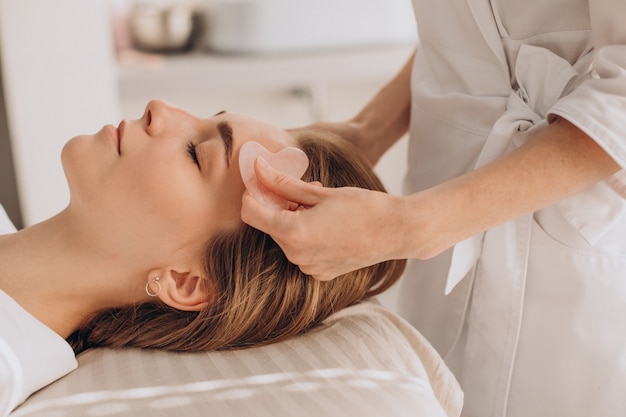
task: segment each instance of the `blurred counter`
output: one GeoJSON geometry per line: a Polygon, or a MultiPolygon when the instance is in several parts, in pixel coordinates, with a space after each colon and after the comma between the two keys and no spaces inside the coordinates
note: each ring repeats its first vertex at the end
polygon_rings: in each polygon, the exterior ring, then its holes
{"type": "Polygon", "coordinates": [[[131,52],[120,57],[118,69],[120,90],[125,97],[152,95],[161,96],[180,93],[184,91],[194,94],[212,94],[222,91],[243,90],[278,89],[298,87],[327,82],[353,82],[357,80],[382,80],[394,75],[411,54],[414,48],[411,44],[394,45],[323,51],[310,51],[305,54],[235,55],[217,55],[202,53],[197,53],[174,55],[148,55],[131,52]]]}

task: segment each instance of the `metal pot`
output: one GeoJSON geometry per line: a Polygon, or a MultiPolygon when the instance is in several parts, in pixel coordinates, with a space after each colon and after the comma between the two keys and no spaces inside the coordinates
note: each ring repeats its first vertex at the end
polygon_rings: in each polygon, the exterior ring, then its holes
{"type": "Polygon", "coordinates": [[[179,51],[185,49],[190,44],[194,23],[194,12],[190,7],[182,5],[173,5],[165,7],[151,6],[143,4],[134,7],[130,15],[130,25],[134,46],[138,49],[146,51],[179,51]]]}

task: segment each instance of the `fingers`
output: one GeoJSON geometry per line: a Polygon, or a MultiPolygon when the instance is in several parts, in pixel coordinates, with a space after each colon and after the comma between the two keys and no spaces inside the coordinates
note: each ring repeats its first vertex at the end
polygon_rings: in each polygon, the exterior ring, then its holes
{"type": "Polygon", "coordinates": [[[296,203],[302,206],[314,206],[319,202],[318,192],[321,187],[310,184],[288,175],[271,167],[264,159],[258,158],[255,162],[255,171],[258,181],[268,190],[285,200],[296,203]]]}
{"type": "Polygon", "coordinates": [[[299,265],[300,270],[305,274],[310,276],[314,279],[320,281],[329,281],[335,278],[340,275],[342,274],[338,273],[340,274],[325,273],[312,271],[310,267],[299,265]]]}
{"type": "Polygon", "coordinates": [[[383,194],[352,187],[327,188],[291,177],[272,168],[261,160],[256,160],[255,165],[256,178],[267,191],[284,200],[298,204],[280,207],[266,204],[255,198],[248,192],[243,193],[241,214],[242,220],[249,225],[270,235],[281,248],[288,260],[298,266],[303,273],[321,281],[327,281],[343,274],[380,261],[372,247],[379,243],[377,238],[374,243],[369,239],[357,239],[362,230],[370,230],[381,217],[379,210],[372,213],[370,206],[382,208],[382,216],[387,217],[388,208],[386,204],[375,203],[383,194]]]}
{"type": "Polygon", "coordinates": [[[270,235],[274,235],[279,230],[285,227],[284,221],[279,218],[282,212],[291,213],[289,210],[278,210],[260,202],[253,197],[247,190],[242,197],[242,202],[241,217],[243,222],[270,235]]]}
{"type": "Polygon", "coordinates": [[[288,209],[282,210],[266,205],[252,197],[250,193],[246,191],[242,198],[242,205],[241,216],[243,221],[251,226],[256,228],[275,237],[282,231],[289,229],[289,214],[316,205],[319,201],[319,190],[324,188],[318,183],[307,183],[275,169],[268,164],[261,157],[255,161],[255,171],[257,179],[262,186],[282,199],[289,202],[288,209]]]}

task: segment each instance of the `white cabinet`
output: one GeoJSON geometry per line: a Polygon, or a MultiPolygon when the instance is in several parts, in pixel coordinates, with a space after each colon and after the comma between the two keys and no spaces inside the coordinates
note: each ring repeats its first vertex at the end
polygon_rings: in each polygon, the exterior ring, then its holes
{"type": "Polygon", "coordinates": [[[416,38],[416,29],[411,2],[406,0],[239,0],[203,0],[199,4],[206,4],[209,18],[206,43],[212,50],[242,53],[304,51],[344,47],[357,47],[408,42],[414,42],[416,38]]]}

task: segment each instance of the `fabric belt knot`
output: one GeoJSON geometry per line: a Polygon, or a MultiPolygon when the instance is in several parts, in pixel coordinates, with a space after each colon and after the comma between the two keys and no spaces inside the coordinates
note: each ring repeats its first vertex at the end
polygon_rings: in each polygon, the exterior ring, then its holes
{"type": "MultiPolygon", "coordinates": [[[[517,57],[514,74],[515,84],[506,100],[505,111],[494,125],[486,140],[474,166],[474,170],[492,162],[511,150],[522,145],[527,140],[529,131],[546,125],[545,117],[550,108],[562,97],[567,94],[582,76],[570,63],[547,49],[537,46],[521,45],[517,57]]],[[[484,232],[457,243],[454,248],[444,294],[449,294],[454,288],[473,268],[480,256],[484,232]]],[[[583,70],[588,71],[588,64],[583,70]]]]}

